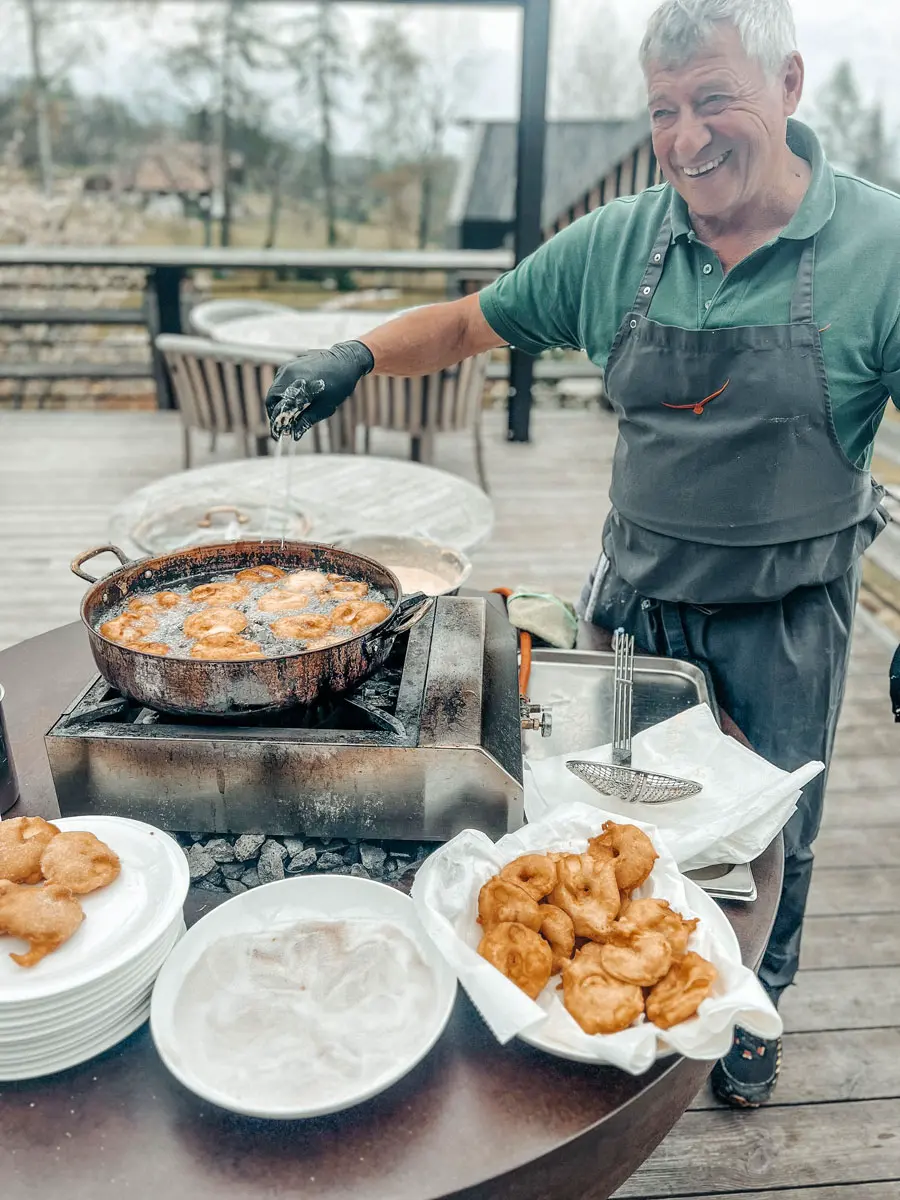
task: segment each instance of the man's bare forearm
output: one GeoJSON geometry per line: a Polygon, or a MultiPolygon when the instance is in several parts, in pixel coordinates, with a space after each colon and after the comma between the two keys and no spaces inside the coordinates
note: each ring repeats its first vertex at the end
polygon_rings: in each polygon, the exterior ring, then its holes
{"type": "Polygon", "coordinates": [[[359,339],[372,353],[375,363],[373,373],[378,375],[421,376],[455,364],[469,357],[506,344],[493,330],[483,316],[477,296],[473,295],[457,301],[427,306],[403,315],[376,328],[359,339]]]}

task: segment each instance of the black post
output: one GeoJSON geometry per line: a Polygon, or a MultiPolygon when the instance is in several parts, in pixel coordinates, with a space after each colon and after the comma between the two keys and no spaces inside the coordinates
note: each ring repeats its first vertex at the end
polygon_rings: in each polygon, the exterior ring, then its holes
{"type": "Polygon", "coordinates": [[[182,334],[181,305],[181,285],[185,272],[183,268],[167,266],[152,269],[147,276],[147,319],[151,342],[151,349],[157,393],[157,401],[159,409],[172,409],[176,407],[164,361],[155,346],[156,336],[161,333],[182,334]]]}
{"type": "MultiPolygon", "coordinates": [[[[542,239],[542,207],[544,188],[544,158],[546,135],[546,104],[550,26],[550,0],[523,0],[523,21],[519,121],[518,128],[516,206],[514,244],[516,263],[520,262],[539,247],[542,239]]],[[[508,409],[508,440],[528,442],[534,358],[517,349],[510,353],[510,375],[508,409]]]]}

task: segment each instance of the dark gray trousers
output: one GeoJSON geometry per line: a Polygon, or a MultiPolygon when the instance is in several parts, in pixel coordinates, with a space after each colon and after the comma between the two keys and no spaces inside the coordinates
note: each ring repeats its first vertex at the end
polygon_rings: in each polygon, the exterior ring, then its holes
{"type": "MultiPolygon", "coordinates": [[[[626,582],[615,575],[604,555],[582,596],[581,609],[584,619],[610,630],[625,628],[644,652],[699,661],[709,669],[718,701],[761,756],[788,771],[815,759],[829,765],[845,687],[852,627],[861,578],[860,565],[832,583],[798,589],[780,601],[726,606],[714,610],[642,597],[626,582]]],[[[775,1002],[794,979],[799,966],[802,926],[813,868],[813,845],[821,823],[827,772],[805,787],[796,812],[785,827],[785,878],[775,924],[758,976],[775,1002]]]]}

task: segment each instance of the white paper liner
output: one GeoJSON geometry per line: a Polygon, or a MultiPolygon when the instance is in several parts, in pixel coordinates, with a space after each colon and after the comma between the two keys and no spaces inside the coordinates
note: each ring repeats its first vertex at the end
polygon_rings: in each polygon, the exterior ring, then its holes
{"type": "Polygon", "coordinates": [[[644,1019],[628,1029],[612,1035],[586,1035],[564,1008],[558,988],[560,978],[555,975],[535,1002],[476,953],[482,931],[476,920],[479,888],[505,865],[522,854],[553,850],[583,853],[589,838],[600,833],[605,820],[618,820],[620,815],[573,803],[495,843],[480,831],[465,830],[429,857],[419,869],[411,893],[421,923],[462,984],[489,1027],[503,1045],[516,1036],[561,1057],[616,1066],[636,1076],[646,1071],[660,1056],[674,1051],[693,1059],[716,1060],[729,1051],[736,1023],[761,1037],[776,1038],[782,1033],[782,1021],[753,973],[742,964],[738,942],[729,923],[713,900],[680,874],[673,857],[656,828],[639,820],[630,821],[647,832],[660,856],[647,882],[633,896],[663,898],[686,917],[699,916],[702,920],[689,946],[714,964],[720,976],[695,1017],[663,1033],[644,1019]]]}
{"type": "Polygon", "coordinates": [[[565,761],[573,759],[602,763],[611,761],[610,745],[525,763],[525,812],[530,823],[540,821],[555,809],[576,802],[602,807],[618,820],[649,820],[659,828],[682,871],[714,865],[748,863],[761,855],[794,812],[803,787],[824,770],[823,762],[811,762],[791,773],[778,768],[721,731],[708,705],[697,706],[634,736],[632,767],[695,781],[703,785],[697,796],[662,805],[632,804],[601,794],[567,770],[565,761]]]}

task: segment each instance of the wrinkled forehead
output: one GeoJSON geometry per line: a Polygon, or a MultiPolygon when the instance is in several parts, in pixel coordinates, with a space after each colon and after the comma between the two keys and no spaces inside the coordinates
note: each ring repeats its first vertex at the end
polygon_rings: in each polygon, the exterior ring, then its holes
{"type": "Polygon", "coordinates": [[[749,86],[758,87],[771,83],[761,64],[746,53],[736,28],[725,25],[718,29],[686,59],[650,61],[646,67],[646,81],[649,102],[675,94],[688,96],[703,90],[732,90],[749,86]]]}

